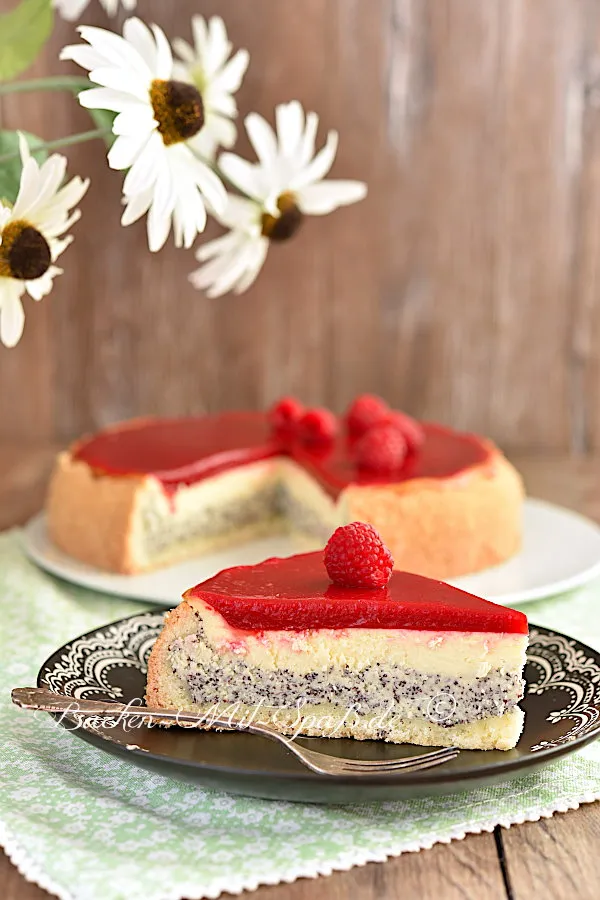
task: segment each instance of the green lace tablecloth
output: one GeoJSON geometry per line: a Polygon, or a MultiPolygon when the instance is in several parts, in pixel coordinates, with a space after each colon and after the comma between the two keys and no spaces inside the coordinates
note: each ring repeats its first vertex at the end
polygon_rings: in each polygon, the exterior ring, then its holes
{"type": "MultiPolygon", "coordinates": [[[[24,876],[66,900],[175,900],[218,896],[224,889],[233,893],[302,876],[314,876],[463,837],[468,833],[540,818],[600,798],[600,741],[542,771],[507,784],[446,797],[339,807],[327,807],[243,798],[196,788],[134,767],[87,744],[57,726],[44,714],[35,717],[10,705],[10,688],[34,683],[40,663],[68,639],[108,621],[145,609],[143,604],[91,592],[48,577],[26,559],[21,549],[19,532],[0,534],[0,842],[24,876]]],[[[600,587],[597,583],[571,595],[526,605],[531,621],[559,629],[600,648],[600,587]]]]}

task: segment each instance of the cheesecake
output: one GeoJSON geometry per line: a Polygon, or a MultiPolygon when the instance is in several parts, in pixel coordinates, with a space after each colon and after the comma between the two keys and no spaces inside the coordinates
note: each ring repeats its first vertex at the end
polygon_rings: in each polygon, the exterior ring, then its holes
{"type": "Polygon", "coordinates": [[[331,583],[323,562],[322,551],[225,570],[186,592],[180,605],[170,613],[149,657],[147,701],[152,708],[173,708],[201,713],[208,728],[212,717],[223,715],[270,724],[285,734],[366,739],[431,746],[508,750],[516,745],[523,726],[523,713],[518,704],[524,689],[523,675],[528,629],[524,613],[492,603],[435,580],[395,569],[385,587],[355,587],[331,583]]]}
{"type": "Polygon", "coordinates": [[[307,411],[302,428],[284,427],[266,412],[235,412],[199,417],[137,419],[115,425],[79,440],[57,458],[47,498],[47,521],[51,541],[68,555],[100,569],[128,574],[154,569],[264,536],[288,532],[298,539],[297,550],[321,548],[336,526],[359,519],[373,524],[384,537],[401,569],[432,577],[452,578],[492,566],[514,555],[520,547],[523,488],[519,474],[490,441],[434,423],[416,423],[404,415],[405,436],[394,423],[372,424],[361,436],[353,419],[339,420],[326,411],[307,411]]]}

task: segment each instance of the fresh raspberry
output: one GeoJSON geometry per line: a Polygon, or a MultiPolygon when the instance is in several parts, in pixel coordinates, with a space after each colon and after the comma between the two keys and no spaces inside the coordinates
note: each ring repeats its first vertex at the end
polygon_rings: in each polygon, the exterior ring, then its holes
{"type": "Polygon", "coordinates": [[[424,441],[425,436],[422,426],[414,419],[403,412],[395,411],[391,411],[380,424],[389,424],[394,426],[402,433],[407,445],[408,452],[414,452],[420,448],[424,441]]]}
{"type": "Polygon", "coordinates": [[[337,528],[327,543],[324,553],[324,562],[328,574],[334,584],[345,587],[384,588],[390,580],[394,564],[393,557],[376,530],[371,525],[360,522],[354,523],[337,528]]]}
{"type": "Polygon", "coordinates": [[[330,443],[333,439],[337,430],[337,420],[334,414],[326,408],[320,407],[315,407],[307,410],[301,418],[298,424],[298,434],[300,439],[303,443],[316,445],[330,443]]]}
{"type": "Polygon", "coordinates": [[[355,448],[356,460],[359,467],[381,475],[390,475],[400,470],[405,460],[408,450],[407,442],[403,434],[396,425],[385,422],[374,426],[360,438],[355,448]]]}
{"type": "Polygon", "coordinates": [[[353,437],[359,437],[384,418],[390,411],[388,406],[383,399],[375,395],[369,394],[364,394],[357,397],[353,402],[347,412],[346,417],[346,422],[349,434],[353,437]]]}
{"type": "Polygon", "coordinates": [[[295,430],[304,412],[304,408],[302,404],[292,396],[285,396],[272,406],[268,413],[268,417],[271,424],[275,431],[291,432],[295,430]]]}

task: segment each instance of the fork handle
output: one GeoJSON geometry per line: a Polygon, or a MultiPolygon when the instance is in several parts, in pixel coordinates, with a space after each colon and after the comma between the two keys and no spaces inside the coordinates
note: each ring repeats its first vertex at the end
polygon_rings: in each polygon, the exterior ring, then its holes
{"type": "Polygon", "coordinates": [[[226,718],[171,709],[156,709],[142,705],[127,705],[110,701],[84,700],[65,696],[43,688],[26,687],[13,689],[11,693],[12,702],[20,708],[55,713],[69,713],[73,715],[90,715],[102,718],[110,718],[127,719],[148,717],[156,721],[172,724],[197,724],[208,723],[212,727],[235,731],[247,731],[288,745],[291,741],[280,733],[268,726],[247,721],[231,716],[226,718]]]}

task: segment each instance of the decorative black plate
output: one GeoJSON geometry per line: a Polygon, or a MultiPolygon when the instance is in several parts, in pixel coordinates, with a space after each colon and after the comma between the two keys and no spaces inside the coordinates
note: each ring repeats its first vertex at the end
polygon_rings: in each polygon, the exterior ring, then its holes
{"type": "MultiPolygon", "coordinates": [[[[600,736],[600,654],[573,639],[541,627],[531,626],[526,673],[527,690],[522,705],[526,714],[524,733],[513,751],[464,751],[452,762],[420,773],[371,776],[355,780],[340,780],[310,772],[282,747],[259,737],[234,732],[206,732],[175,728],[98,728],[90,720],[86,727],[73,730],[73,734],[133,763],[179,779],[246,795],[313,802],[348,803],[452,792],[508,780],[549,763],[600,736]]],[[[144,696],[147,658],[163,623],[162,612],[147,612],[106,625],[65,644],[46,661],[38,674],[38,685],[77,698],[117,700],[124,703],[144,696]]],[[[355,758],[386,758],[412,755],[430,748],[343,739],[306,739],[312,748],[355,758]]]]}

